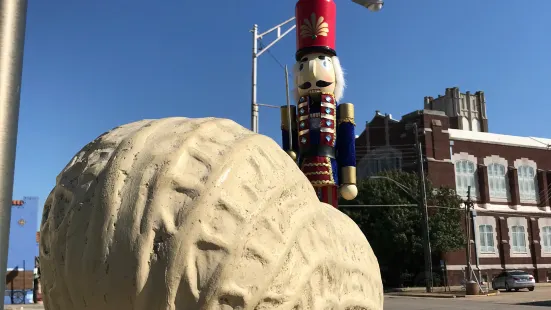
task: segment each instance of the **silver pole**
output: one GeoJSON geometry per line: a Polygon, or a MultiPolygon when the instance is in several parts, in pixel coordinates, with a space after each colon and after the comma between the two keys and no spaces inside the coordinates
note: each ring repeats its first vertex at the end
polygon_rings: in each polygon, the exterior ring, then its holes
{"type": "Polygon", "coordinates": [[[252,61],[252,91],[251,114],[251,130],[257,134],[259,130],[258,126],[259,108],[257,104],[257,57],[258,47],[257,43],[258,35],[258,24],[254,24],[252,32],[253,32],[253,38],[252,61]]]}
{"type": "Polygon", "coordinates": [[[286,93],[287,108],[288,118],[288,126],[289,130],[288,131],[289,143],[289,147],[290,147],[289,151],[293,150],[292,132],[291,111],[289,93],[289,92],[288,69],[286,64],[285,67],[285,73],[286,93]]]}
{"type": "MultiPolygon", "coordinates": [[[[7,264],[7,257],[9,245],[10,220],[11,216],[14,169],[19,111],[23,54],[26,22],[27,0],[0,0],[0,292],[5,292],[5,283],[7,264]]],[[[0,301],[0,309],[4,309],[4,300],[3,297],[0,301]]]]}

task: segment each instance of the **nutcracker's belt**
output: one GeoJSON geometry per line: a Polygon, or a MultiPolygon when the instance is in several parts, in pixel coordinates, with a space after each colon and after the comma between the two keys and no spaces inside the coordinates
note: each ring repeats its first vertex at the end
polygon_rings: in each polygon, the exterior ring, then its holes
{"type": "Polygon", "coordinates": [[[300,151],[300,155],[303,156],[316,156],[327,157],[335,159],[336,157],[336,153],[335,148],[330,146],[324,145],[317,145],[315,146],[311,146],[308,148],[301,148],[300,151]]]}

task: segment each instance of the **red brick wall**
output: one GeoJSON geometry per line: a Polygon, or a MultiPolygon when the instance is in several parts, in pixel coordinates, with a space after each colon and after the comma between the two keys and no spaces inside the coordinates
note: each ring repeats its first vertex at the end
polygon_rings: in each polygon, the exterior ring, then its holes
{"type": "Polygon", "coordinates": [[[6,279],[6,290],[14,290],[33,289],[33,282],[34,276],[33,271],[19,271],[13,270],[7,272],[6,279]]]}

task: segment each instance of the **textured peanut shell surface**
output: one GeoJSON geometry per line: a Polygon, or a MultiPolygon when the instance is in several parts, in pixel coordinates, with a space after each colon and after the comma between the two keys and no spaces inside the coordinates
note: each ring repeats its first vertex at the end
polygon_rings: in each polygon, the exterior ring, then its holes
{"type": "Polygon", "coordinates": [[[149,310],[250,309],[383,309],[383,293],[378,263],[368,242],[355,223],[337,209],[319,202],[311,185],[288,155],[272,139],[256,134],[229,120],[212,118],[168,118],[157,120],[145,120],[121,126],[102,135],[84,147],[61,172],[45,204],[41,228],[40,255],[45,310],[149,310]]]}

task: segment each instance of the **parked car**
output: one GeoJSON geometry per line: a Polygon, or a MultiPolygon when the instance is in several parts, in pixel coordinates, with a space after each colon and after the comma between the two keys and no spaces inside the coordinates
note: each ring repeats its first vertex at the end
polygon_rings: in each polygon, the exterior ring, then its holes
{"type": "Polygon", "coordinates": [[[504,289],[507,291],[513,290],[518,291],[525,288],[532,292],[535,288],[535,281],[534,277],[530,274],[526,272],[519,270],[513,270],[509,271],[505,271],[501,273],[492,280],[492,286],[493,290],[504,289]]]}

